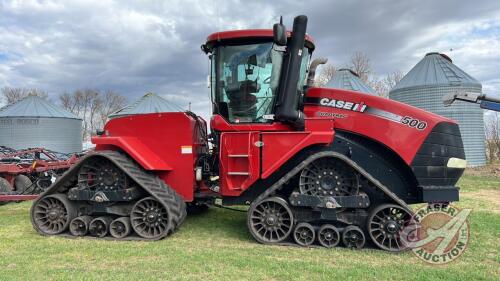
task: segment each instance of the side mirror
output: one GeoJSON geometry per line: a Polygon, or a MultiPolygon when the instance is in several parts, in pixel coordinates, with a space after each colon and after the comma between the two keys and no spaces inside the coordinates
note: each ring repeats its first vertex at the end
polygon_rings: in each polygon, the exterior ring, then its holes
{"type": "Polygon", "coordinates": [[[281,46],[285,46],[287,43],[287,37],[286,28],[282,23],[282,18],[280,18],[280,23],[278,23],[274,24],[273,29],[273,40],[276,45],[281,46]]]}

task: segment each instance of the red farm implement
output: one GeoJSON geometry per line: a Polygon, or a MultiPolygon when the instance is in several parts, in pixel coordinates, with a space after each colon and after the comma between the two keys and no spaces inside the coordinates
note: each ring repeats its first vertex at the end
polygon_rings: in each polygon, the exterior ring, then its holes
{"type": "Polygon", "coordinates": [[[8,147],[0,146],[0,204],[11,201],[17,201],[30,200],[34,199],[51,184],[54,178],[56,178],[77,161],[79,155],[73,154],[74,155],[60,153],[40,148],[32,148],[17,150],[8,147]]]}

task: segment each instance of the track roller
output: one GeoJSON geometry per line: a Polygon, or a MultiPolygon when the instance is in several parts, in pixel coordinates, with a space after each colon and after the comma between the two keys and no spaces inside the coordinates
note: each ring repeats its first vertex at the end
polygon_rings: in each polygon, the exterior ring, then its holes
{"type": "Polygon", "coordinates": [[[342,238],[344,245],[348,248],[355,248],[359,249],[363,247],[365,243],[365,236],[362,230],[358,226],[352,225],[348,225],[350,226],[345,227],[343,231],[342,238]]]}
{"type": "Polygon", "coordinates": [[[247,227],[254,238],[261,243],[277,243],[286,239],[291,234],[294,220],[292,212],[285,199],[278,197],[271,197],[252,204],[247,214],[247,227]]]}
{"type": "Polygon", "coordinates": [[[97,237],[101,238],[107,235],[110,223],[111,223],[112,219],[113,218],[103,216],[102,217],[98,217],[94,219],[90,222],[89,229],[90,234],[97,237]]]}
{"type": "Polygon", "coordinates": [[[323,224],[319,229],[317,233],[318,238],[318,242],[323,246],[327,248],[332,248],[338,245],[341,239],[340,233],[337,227],[334,226],[330,224],[323,224]]]}
{"type": "Polygon", "coordinates": [[[81,216],[74,218],[71,222],[69,228],[71,234],[75,236],[84,236],[88,233],[89,229],[89,225],[92,219],[92,217],[88,216],[81,216]]]}
{"type": "Polygon", "coordinates": [[[64,194],[51,194],[40,199],[35,202],[32,208],[32,220],[37,230],[43,234],[50,235],[59,234],[67,230],[71,221],[75,218],[77,213],[74,207],[64,194]]]}
{"type": "Polygon", "coordinates": [[[111,222],[109,230],[111,235],[115,238],[123,238],[129,235],[131,231],[130,218],[128,217],[121,217],[116,219],[111,222]]]}
{"type": "Polygon", "coordinates": [[[296,243],[302,246],[307,246],[311,245],[314,242],[315,238],[315,231],[312,225],[308,223],[300,223],[295,227],[294,234],[294,239],[296,243]]]}
{"type": "Polygon", "coordinates": [[[383,204],[374,209],[371,213],[367,221],[368,232],[373,242],[380,248],[384,250],[395,252],[403,251],[407,248],[401,237],[401,233],[403,229],[411,224],[416,222],[412,220],[412,215],[406,210],[398,205],[390,204],[383,204]]]}

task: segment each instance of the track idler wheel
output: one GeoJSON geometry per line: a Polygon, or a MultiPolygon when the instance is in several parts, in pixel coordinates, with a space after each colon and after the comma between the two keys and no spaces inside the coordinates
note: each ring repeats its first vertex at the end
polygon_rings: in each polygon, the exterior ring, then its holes
{"type": "Polygon", "coordinates": [[[51,194],[53,195],[48,195],[36,201],[32,208],[32,216],[34,224],[38,231],[44,234],[51,235],[59,234],[67,230],[71,221],[76,217],[76,209],[67,198],[67,196],[63,194],[51,194]]]}
{"type": "Polygon", "coordinates": [[[300,223],[295,227],[294,234],[294,239],[296,243],[302,246],[307,246],[311,245],[314,242],[315,238],[315,231],[312,225],[308,223],[300,223]]]}
{"type": "Polygon", "coordinates": [[[102,216],[104,217],[98,217],[94,219],[90,222],[89,229],[90,234],[93,236],[101,238],[106,236],[108,232],[110,223],[111,223],[112,219],[110,217],[106,217],[102,216]]]}
{"type": "Polygon", "coordinates": [[[352,225],[348,225],[350,226],[345,227],[343,231],[342,238],[344,245],[348,248],[354,248],[359,249],[363,247],[365,243],[365,236],[362,230],[358,226],[352,225]]]}
{"type": "Polygon", "coordinates": [[[318,242],[323,246],[327,248],[331,248],[336,247],[339,243],[341,239],[340,233],[337,227],[334,226],[329,224],[325,224],[320,227],[317,234],[318,236],[318,242]]]}
{"type": "Polygon", "coordinates": [[[116,219],[111,222],[109,231],[112,237],[120,239],[123,238],[129,235],[132,229],[131,226],[130,222],[130,218],[126,217],[121,217],[117,219],[116,219]]]}
{"type": "Polygon", "coordinates": [[[355,172],[352,168],[342,161],[334,158],[325,157],[318,159],[311,163],[302,170],[299,180],[299,187],[301,194],[320,196],[344,196],[353,195],[358,192],[358,179],[355,172]]]}
{"type": "Polygon", "coordinates": [[[286,200],[280,197],[271,197],[255,203],[249,209],[247,217],[247,227],[254,238],[261,243],[277,243],[286,239],[290,234],[292,232],[294,220],[292,212],[286,200]]]}
{"type": "Polygon", "coordinates": [[[84,236],[88,233],[89,229],[89,226],[92,219],[92,217],[88,216],[81,216],[73,219],[70,224],[69,229],[71,234],[75,236],[84,236]]]}
{"type": "Polygon", "coordinates": [[[169,211],[158,201],[152,197],[146,197],[135,204],[132,209],[130,217],[132,227],[137,234],[142,237],[148,239],[159,239],[165,237],[173,230],[174,226],[172,225],[169,211]]]}
{"type": "Polygon", "coordinates": [[[383,204],[374,209],[371,213],[367,221],[369,234],[373,242],[380,248],[384,250],[395,252],[403,251],[407,248],[401,236],[403,229],[413,223],[415,223],[412,219],[412,215],[405,209],[397,205],[391,204],[383,204]]]}
{"type": "Polygon", "coordinates": [[[80,188],[95,190],[113,190],[124,189],[128,187],[128,178],[124,172],[122,171],[114,164],[110,160],[101,158],[93,158],[85,162],[78,172],[78,181],[80,188]]]}

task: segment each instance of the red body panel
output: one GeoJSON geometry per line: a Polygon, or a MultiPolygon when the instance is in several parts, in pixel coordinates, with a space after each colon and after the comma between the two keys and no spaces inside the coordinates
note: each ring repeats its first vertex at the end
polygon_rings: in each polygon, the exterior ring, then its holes
{"type": "Polygon", "coordinates": [[[124,151],[146,169],[156,171],[159,176],[182,196],[188,202],[193,200],[193,196],[196,185],[194,174],[195,163],[199,144],[195,141],[196,135],[195,126],[196,122],[194,118],[185,113],[153,113],[116,118],[108,121],[104,129],[105,135],[93,137],[92,141],[96,146],[96,150],[119,149],[124,151]]]}
{"type": "MultiPolygon", "coordinates": [[[[346,130],[372,139],[387,146],[402,158],[409,165],[420,147],[432,129],[437,123],[450,120],[401,103],[378,97],[344,90],[313,88],[307,92],[304,111],[306,115],[304,131],[298,131],[287,125],[278,122],[269,124],[231,124],[219,115],[212,116],[211,129],[220,133],[219,154],[219,175],[220,195],[225,196],[238,196],[251,187],[260,179],[266,179],[302,150],[313,145],[328,145],[332,143],[335,130],[346,130]],[[417,121],[411,126],[401,121],[409,119],[417,121]]],[[[197,119],[186,113],[154,113],[117,118],[108,122],[105,127],[105,135],[92,138],[93,143],[97,144],[96,150],[121,149],[131,156],[144,168],[156,172],[164,181],[170,185],[188,202],[194,200],[194,193],[203,182],[196,183],[194,171],[199,154],[206,152],[200,131],[196,129],[197,119]]],[[[197,122],[205,130],[206,122],[197,122]]]]}
{"type": "Polygon", "coordinates": [[[232,124],[226,121],[222,116],[218,115],[213,115],[210,121],[210,129],[221,132],[236,131],[240,132],[247,131],[290,131],[294,129],[290,126],[279,122],[269,123],[250,123],[232,124]]]}
{"type": "MultiPolygon", "coordinates": [[[[252,38],[252,37],[257,38],[263,38],[267,37],[272,38],[273,36],[273,29],[249,29],[247,30],[233,30],[213,33],[207,37],[207,42],[229,39],[252,38]]],[[[312,37],[306,34],[306,41],[314,46],[314,41],[312,37]]],[[[292,32],[288,31],[286,36],[290,37],[292,32]]]]}
{"type": "Polygon", "coordinates": [[[454,121],[438,115],[401,103],[388,99],[376,96],[364,94],[357,92],[337,89],[315,88],[310,88],[307,93],[306,102],[304,112],[307,117],[331,118],[335,118],[335,128],[344,130],[356,133],[372,139],[387,146],[399,155],[407,164],[411,163],[421,145],[432,129],[437,123],[445,121],[454,123],[454,121]],[[421,125],[419,130],[416,126],[411,126],[403,124],[401,118],[409,117],[404,120],[415,120],[419,121],[421,125]],[[425,122],[425,128],[421,128],[425,122]]]}
{"type": "Polygon", "coordinates": [[[305,120],[305,131],[277,132],[263,132],[262,135],[263,148],[262,171],[261,178],[267,178],[301,150],[312,145],[321,144],[325,145],[331,143],[333,140],[334,132],[332,119],[326,119],[313,118],[305,120]]]}
{"type": "Polygon", "coordinates": [[[271,175],[292,157],[305,148],[314,145],[325,145],[331,143],[334,135],[333,124],[333,119],[311,118],[305,120],[305,131],[295,131],[289,126],[281,123],[265,124],[231,124],[218,115],[214,115],[211,121],[211,129],[221,132],[220,151],[219,155],[220,163],[220,188],[222,196],[238,196],[247,189],[259,179],[265,179],[271,175]]]}
{"type": "Polygon", "coordinates": [[[127,154],[132,156],[143,168],[147,170],[168,171],[172,170],[172,167],[166,163],[163,159],[159,158],[157,154],[149,148],[143,141],[143,139],[139,139],[139,136],[118,136],[116,137],[108,136],[104,138],[100,137],[93,138],[92,142],[100,147],[100,145],[110,145],[118,147],[125,151],[127,154]]]}

